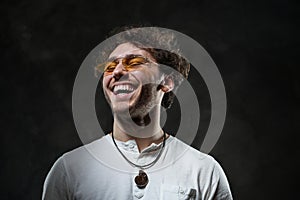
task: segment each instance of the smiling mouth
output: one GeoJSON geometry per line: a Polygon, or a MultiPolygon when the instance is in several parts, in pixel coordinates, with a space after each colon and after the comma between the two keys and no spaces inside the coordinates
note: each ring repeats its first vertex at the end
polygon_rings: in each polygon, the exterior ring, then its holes
{"type": "Polygon", "coordinates": [[[112,88],[113,93],[116,95],[129,94],[133,92],[133,91],[137,88],[132,85],[128,84],[119,84],[121,85],[117,85],[112,88]]]}

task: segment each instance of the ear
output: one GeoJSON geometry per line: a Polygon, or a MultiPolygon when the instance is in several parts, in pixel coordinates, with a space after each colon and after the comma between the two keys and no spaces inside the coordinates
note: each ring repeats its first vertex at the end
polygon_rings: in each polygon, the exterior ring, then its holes
{"type": "Polygon", "coordinates": [[[171,76],[170,75],[166,75],[168,76],[165,76],[163,81],[162,81],[160,89],[165,93],[172,91],[174,88],[174,82],[171,76]]]}

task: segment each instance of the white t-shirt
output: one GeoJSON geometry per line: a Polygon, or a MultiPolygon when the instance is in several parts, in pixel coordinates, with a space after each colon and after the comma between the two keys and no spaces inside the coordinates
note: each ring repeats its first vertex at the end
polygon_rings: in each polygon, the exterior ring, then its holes
{"type": "MultiPolygon", "coordinates": [[[[149,182],[144,189],[139,189],[134,182],[134,178],[139,173],[139,168],[131,166],[121,155],[116,148],[110,135],[107,135],[89,144],[78,148],[61,156],[55,163],[48,174],[44,184],[43,197],[44,200],[64,200],[68,199],[85,200],[129,200],[134,199],[157,200],[168,199],[166,200],[187,199],[216,200],[231,200],[232,196],[230,190],[225,174],[219,164],[210,156],[200,152],[171,136],[166,141],[165,146],[159,159],[152,167],[144,170],[148,176],[149,182]]],[[[136,164],[141,165],[147,164],[154,160],[159,153],[162,144],[152,144],[141,152],[138,151],[137,145],[133,139],[126,142],[116,141],[118,146],[126,157],[136,164]]]]}

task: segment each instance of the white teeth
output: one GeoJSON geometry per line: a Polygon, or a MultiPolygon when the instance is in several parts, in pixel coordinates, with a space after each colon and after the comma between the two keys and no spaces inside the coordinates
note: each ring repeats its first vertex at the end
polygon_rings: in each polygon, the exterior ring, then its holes
{"type": "Polygon", "coordinates": [[[116,85],[113,90],[113,92],[119,92],[123,91],[129,93],[127,92],[131,92],[135,89],[129,85],[116,85]]]}

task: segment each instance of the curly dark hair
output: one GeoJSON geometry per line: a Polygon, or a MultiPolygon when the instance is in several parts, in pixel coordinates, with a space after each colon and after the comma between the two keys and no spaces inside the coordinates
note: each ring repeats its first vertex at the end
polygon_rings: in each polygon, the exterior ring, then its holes
{"type": "Polygon", "coordinates": [[[183,80],[183,77],[187,79],[190,68],[190,63],[181,55],[180,48],[174,33],[168,30],[155,27],[127,27],[129,26],[115,29],[109,35],[115,35],[114,39],[113,44],[108,47],[102,53],[102,59],[107,59],[110,53],[119,45],[125,43],[130,43],[137,47],[146,51],[150,53],[157,63],[168,66],[177,71],[182,75],[168,71],[162,71],[167,75],[171,76],[174,82],[174,87],[173,91],[164,94],[163,99],[161,105],[167,109],[171,107],[175,96],[175,92],[183,80]]]}

